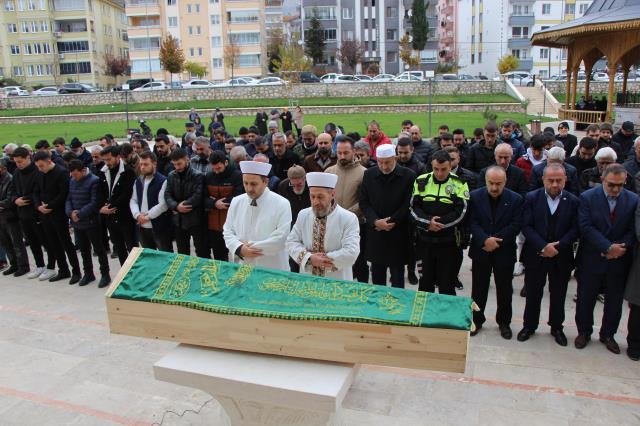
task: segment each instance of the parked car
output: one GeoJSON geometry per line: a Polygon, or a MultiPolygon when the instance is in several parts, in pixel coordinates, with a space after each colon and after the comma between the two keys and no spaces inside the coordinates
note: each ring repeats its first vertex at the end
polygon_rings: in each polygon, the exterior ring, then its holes
{"type": "Polygon", "coordinates": [[[43,87],[32,92],[32,95],[37,96],[52,96],[59,95],[59,91],[57,87],[51,86],[46,86],[48,87],[43,87]]]}
{"type": "Polygon", "coordinates": [[[163,82],[156,81],[148,83],[147,83],[142,86],[135,89],[133,90],[136,91],[147,91],[160,90],[164,90],[168,89],[168,86],[163,82]]]}
{"type": "Polygon", "coordinates": [[[373,79],[371,76],[359,74],[356,74],[355,77],[360,81],[366,82],[370,82],[374,80],[373,79]]]}
{"type": "Polygon", "coordinates": [[[324,83],[334,83],[341,74],[335,73],[329,73],[320,77],[320,80],[324,83]]]}
{"type": "Polygon", "coordinates": [[[403,73],[403,74],[397,77],[390,81],[399,82],[404,82],[415,81],[419,82],[423,81],[422,79],[416,76],[411,74],[407,74],[403,73]]]}
{"type": "Polygon", "coordinates": [[[227,87],[244,86],[249,85],[254,83],[250,83],[244,78],[234,78],[225,81],[221,83],[215,84],[215,87],[227,87]]]}
{"type": "MultiPolygon", "coordinates": [[[[140,87],[145,84],[154,81],[156,81],[152,78],[138,78],[134,79],[128,79],[125,84],[129,85],[129,90],[134,90],[139,87],[140,87]]],[[[120,91],[122,90],[122,86],[117,86],[112,90],[116,91],[120,91]]]]}
{"type": "Polygon", "coordinates": [[[594,81],[601,81],[608,82],[609,80],[609,75],[605,72],[594,72],[591,77],[591,80],[594,81]]]}
{"type": "Polygon", "coordinates": [[[513,71],[502,75],[502,77],[497,77],[498,81],[501,78],[507,79],[512,82],[515,86],[521,86],[534,87],[534,78],[529,72],[523,71],[513,71]]]}
{"type": "Polygon", "coordinates": [[[478,78],[471,75],[465,74],[458,74],[457,79],[460,80],[477,80],[478,78]]]}
{"type": "Polygon", "coordinates": [[[435,80],[438,81],[454,81],[459,80],[458,76],[455,74],[447,73],[449,74],[439,74],[435,76],[435,80]]]}
{"type": "Polygon", "coordinates": [[[65,83],[59,90],[59,94],[63,94],[84,93],[99,92],[100,90],[91,85],[80,83],[65,83]]]}
{"type": "Polygon", "coordinates": [[[6,96],[28,96],[29,94],[28,90],[25,87],[21,86],[8,86],[3,88],[4,91],[6,96]]]}
{"type": "Polygon", "coordinates": [[[335,79],[334,83],[351,83],[360,81],[358,78],[353,75],[349,75],[343,74],[344,75],[340,75],[335,79]]]}
{"type": "Polygon", "coordinates": [[[203,88],[214,87],[214,85],[208,81],[207,80],[193,79],[183,84],[182,83],[182,88],[186,89],[199,88],[203,88]]]}
{"type": "Polygon", "coordinates": [[[283,85],[287,82],[278,77],[265,77],[265,78],[258,80],[256,84],[254,85],[261,86],[283,85]]]}
{"type": "Polygon", "coordinates": [[[297,72],[287,73],[287,76],[291,75],[293,77],[297,78],[297,80],[301,83],[317,83],[321,82],[318,76],[313,73],[314,72],[305,71],[303,72],[297,72]]]}
{"type": "MultiPolygon", "coordinates": [[[[404,78],[409,75],[416,77],[419,80],[424,80],[424,75],[423,71],[420,71],[417,70],[413,71],[406,71],[398,75],[396,78],[403,78],[402,82],[403,81],[408,81],[410,80],[404,78]]],[[[415,81],[415,79],[411,79],[411,81],[415,81]]]]}
{"type": "Polygon", "coordinates": [[[395,77],[394,75],[390,74],[377,74],[373,79],[373,81],[380,82],[385,82],[392,81],[395,77]]]}

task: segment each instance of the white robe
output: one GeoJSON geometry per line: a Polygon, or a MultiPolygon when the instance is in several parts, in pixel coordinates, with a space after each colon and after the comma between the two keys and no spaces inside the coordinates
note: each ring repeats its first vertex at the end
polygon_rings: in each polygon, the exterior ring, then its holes
{"type": "Polygon", "coordinates": [[[246,193],[233,198],[229,208],[223,231],[223,236],[233,262],[289,271],[288,257],[284,247],[291,226],[292,216],[290,204],[288,200],[281,196],[272,192],[267,188],[261,196],[256,200],[258,206],[250,206],[251,200],[246,193]],[[252,243],[252,247],[261,249],[263,254],[259,257],[242,260],[234,253],[244,242],[252,243]]]}
{"type": "MultiPolygon", "coordinates": [[[[327,216],[326,231],[324,242],[324,251],[328,257],[332,259],[337,270],[333,271],[326,269],[324,277],[353,281],[352,267],[358,257],[360,250],[359,222],[355,214],[337,205],[334,210],[327,216]]],[[[315,218],[312,208],[307,208],[300,211],[296,222],[287,239],[287,251],[290,257],[300,265],[300,273],[312,274],[311,258],[313,246],[313,229],[315,218]]]]}

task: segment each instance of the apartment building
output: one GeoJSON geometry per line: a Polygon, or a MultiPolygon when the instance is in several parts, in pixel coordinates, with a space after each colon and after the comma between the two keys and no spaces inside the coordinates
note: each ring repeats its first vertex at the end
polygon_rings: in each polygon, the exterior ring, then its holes
{"type": "Polygon", "coordinates": [[[106,89],[114,84],[113,77],[103,75],[105,53],[126,57],[128,53],[126,23],[123,4],[109,0],[3,0],[3,9],[0,15],[0,35],[2,42],[2,53],[0,57],[0,77],[14,78],[26,86],[43,85],[60,85],[66,82],[78,82],[92,84],[106,89]]]}
{"type": "Polygon", "coordinates": [[[480,74],[491,77],[497,74],[497,61],[508,53],[519,58],[519,70],[528,71],[542,78],[561,74],[566,67],[566,51],[562,49],[552,49],[544,47],[531,46],[530,37],[534,32],[581,17],[591,4],[591,0],[458,0],[457,29],[459,64],[463,73],[476,75],[480,74]]]}
{"type": "MultiPolygon", "coordinates": [[[[206,68],[206,80],[221,81],[232,76],[259,76],[265,74],[267,39],[274,29],[282,27],[282,0],[128,0],[126,6],[130,44],[130,57],[132,65],[132,78],[151,77],[169,82],[171,76],[162,70],[159,59],[160,47],[163,38],[169,34],[178,39],[187,61],[199,63],[206,68]],[[234,52],[235,61],[225,61],[231,57],[229,52],[234,52]]],[[[173,76],[173,80],[187,80],[193,76],[184,73],[179,76],[173,76]]]]}
{"type": "Polygon", "coordinates": [[[458,47],[457,38],[456,23],[458,0],[438,0],[437,4],[438,24],[438,52],[439,62],[444,63],[452,63],[456,62],[458,54],[458,47]]]}
{"type": "MultiPolygon", "coordinates": [[[[326,42],[323,62],[329,69],[342,70],[341,64],[336,60],[336,53],[345,40],[357,40],[362,43],[364,50],[364,59],[357,72],[366,72],[371,64],[376,64],[379,72],[396,74],[406,69],[399,56],[399,42],[403,35],[411,31],[411,14],[412,0],[302,0],[302,20],[303,36],[309,28],[311,17],[317,16],[323,27],[326,42]]],[[[435,69],[438,62],[438,18],[436,12],[436,3],[430,3],[427,11],[430,33],[426,47],[420,53],[420,69],[435,69]]]]}

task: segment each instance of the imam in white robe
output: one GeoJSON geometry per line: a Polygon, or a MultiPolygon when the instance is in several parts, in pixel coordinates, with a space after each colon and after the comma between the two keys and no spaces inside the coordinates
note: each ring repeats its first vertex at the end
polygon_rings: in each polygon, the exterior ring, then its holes
{"type": "MultiPolygon", "coordinates": [[[[324,277],[353,281],[352,267],[358,257],[360,249],[359,223],[356,215],[336,204],[334,209],[327,217],[326,230],[324,240],[324,253],[333,260],[336,270],[325,269],[324,277]]],[[[301,210],[296,222],[287,239],[287,251],[290,257],[300,265],[300,273],[312,274],[312,266],[310,258],[313,253],[313,232],[315,217],[312,207],[301,210]]]]}
{"type": "Polygon", "coordinates": [[[292,216],[290,204],[288,200],[266,188],[263,194],[256,200],[257,206],[251,206],[251,198],[246,194],[234,197],[231,202],[223,229],[223,236],[233,262],[289,271],[288,257],[285,248],[286,240],[291,226],[292,216]],[[244,242],[252,243],[252,247],[262,249],[262,256],[242,260],[234,253],[244,242]]]}

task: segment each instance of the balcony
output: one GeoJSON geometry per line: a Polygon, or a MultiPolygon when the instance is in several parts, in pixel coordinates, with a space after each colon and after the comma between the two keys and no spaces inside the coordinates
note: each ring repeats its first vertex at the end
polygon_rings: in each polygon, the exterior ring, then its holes
{"type": "Polygon", "coordinates": [[[131,0],[126,2],[125,8],[125,12],[127,16],[160,16],[160,7],[157,0],[131,0]]]}
{"type": "Polygon", "coordinates": [[[519,59],[519,65],[517,70],[520,71],[530,71],[533,67],[533,59],[531,58],[527,58],[525,59],[519,59]]]}
{"type": "Polygon", "coordinates": [[[265,7],[268,8],[281,8],[283,5],[283,0],[265,0],[265,7]]]}
{"type": "Polygon", "coordinates": [[[508,48],[513,49],[523,49],[530,48],[531,44],[528,36],[524,37],[512,37],[508,39],[508,48]]]}
{"type": "Polygon", "coordinates": [[[54,33],[61,33],[60,35],[67,33],[83,33],[88,31],[86,20],[56,20],[54,22],[53,29],[54,33]]]}
{"type": "Polygon", "coordinates": [[[535,22],[535,16],[532,14],[524,15],[520,15],[512,14],[509,18],[509,26],[525,26],[530,27],[534,26],[535,22]]]}
{"type": "Polygon", "coordinates": [[[127,31],[128,35],[127,41],[129,38],[142,38],[147,37],[148,34],[151,37],[155,36],[162,37],[162,33],[159,24],[158,26],[138,27],[128,27],[127,31]]]}

